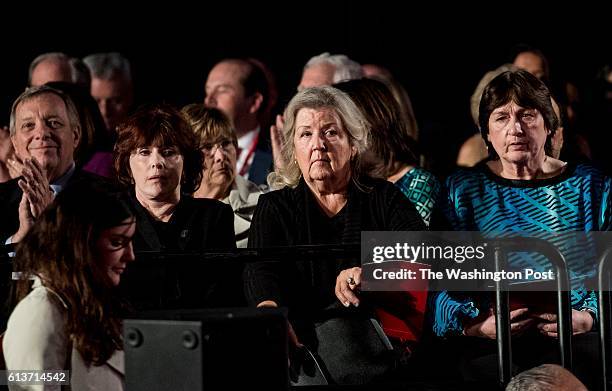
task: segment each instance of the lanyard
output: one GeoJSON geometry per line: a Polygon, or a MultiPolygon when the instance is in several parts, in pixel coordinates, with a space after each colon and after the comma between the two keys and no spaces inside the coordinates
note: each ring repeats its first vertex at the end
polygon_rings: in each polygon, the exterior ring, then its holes
{"type": "Polygon", "coordinates": [[[243,176],[247,173],[249,168],[250,168],[249,161],[254,153],[257,146],[259,135],[259,131],[254,138],[251,144],[243,164],[242,167],[239,172],[239,175],[243,176]]]}

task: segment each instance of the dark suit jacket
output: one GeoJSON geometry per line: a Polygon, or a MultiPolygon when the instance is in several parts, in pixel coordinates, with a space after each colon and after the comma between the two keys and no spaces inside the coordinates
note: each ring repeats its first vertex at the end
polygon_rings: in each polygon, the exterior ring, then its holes
{"type": "Polygon", "coordinates": [[[180,201],[168,223],[158,223],[134,197],[133,201],[137,220],[136,231],[133,241],[134,249],[137,254],[137,262],[129,266],[125,275],[124,284],[133,303],[142,308],[175,308],[233,306],[242,305],[244,301],[242,285],[242,266],[228,261],[210,261],[202,253],[218,250],[225,251],[235,249],[233,221],[234,215],[230,206],[216,200],[206,199],[196,199],[183,194],[180,201]],[[154,257],[162,257],[161,262],[146,262],[151,255],[142,253],[147,251],[157,252],[154,257]]]}
{"type": "Polygon", "coordinates": [[[273,158],[269,134],[265,129],[269,130],[269,126],[261,125],[258,137],[257,144],[251,165],[248,172],[248,179],[257,185],[266,184],[267,175],[273,170],[273,158]]]}
{"type": "Polygon", "coordinates": [[[196,199],[183,194],[171,218],[166,225],[164,232],[159,232],[155,220],[141,204],[133,197],[137,220],[136,234],[133,239],[134,250],[137,252],[144,251],[191,252],[203,252],[215,249],[224,250],[236,248],[234,239],[233,212],[230,206],[216,200],[208,199],[196,199]]]}
{"type": "MultiPolygon", "coordinates": [[[[0,184],[0,244],[4,244],[6,240],[18,230],[19,226],[19,222],[18,211],[23,192],[19,187],[17,183],[20,178],[17,178],[0,184]]],[[[77,169],[67,183],[65,188],[76,182],[83,181],[104,181],[105,179],[97,175],[82,171],[77,169]]]]}
{"type": "Polygon", "coordinates": [[[252,182],[259,185],[268,183],[266,182],[267,176],[271,171],[273,164],[273,158],[272,153],[269,149],[261,148],[260,150],[259,145],[255,152],[252,163],[249,169],[249,175],[248,179],[252,182]]]}

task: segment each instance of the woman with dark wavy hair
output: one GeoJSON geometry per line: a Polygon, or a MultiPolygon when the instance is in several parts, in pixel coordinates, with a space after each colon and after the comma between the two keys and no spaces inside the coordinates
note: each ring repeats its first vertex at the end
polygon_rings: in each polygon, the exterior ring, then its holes
{"type": "Polygon", "coordinates": [[[115,167],[120,182],[132,188],[136,203],[138,220],[135,250],[163,250],[200,251],[208,247],[223,248],[235,248],[233,241],[233,214],[231,208],[218,201],[209,199],[195,199],[190,196],[199,188],[202,176],[203,155],[199,148],[199,143],[189,125],[179,111],[168,105],[156,105],[142,108],[126,120],[118,129],[119,135],[115,148],[115,167]]]}
{"type": "MultiPolygon", "coordinates": [[[[213,199],[193,198],[192,194],[199,188],[202,178],[203,156],[196,137],[187,121],[177,109],[167,105],[154,105],[141,108],[118,127],[118,140],[115,146],[114,165],[121,183],[131,188],[132,197],[136,211],[137,223],[134,245],[135,251],[169,251],[175,253],[200,253],[214,249],[235,249],[233,221],[233,212],[230,206],[213,199]]],[[[238,303],[225,300],[217,288],[222,280],[227,279],[229,285],[236,283],[235,293],[242,292],[240,273],[228,270],[225,266],[214,264],[215,269],[210,269],[202,276],[184,268],[177,268],[184,277],[180,294],[181,298],[177,305],[186,306],[233,305],[238,303]]],[[[170,275],[166,275],[166,281],[176,286],[170,275]]]]}
{"type": "Polygon", "coordinates": [[[128,200],[120,193],[89,181],[72,185],[59,194],[52,205],[43,214],[17,249],[16,268],[22,272],[22,278],[17,285],[18,303],[10,317],[3,343],[3,349],[8,370],[69,370],[72,389],[84,390],[101,389],[116,390],[123,389],[122,319],[124,307],[115,292],[127,263],[135,260],[131,240],[135,230],[135,219],[128,200]]]}

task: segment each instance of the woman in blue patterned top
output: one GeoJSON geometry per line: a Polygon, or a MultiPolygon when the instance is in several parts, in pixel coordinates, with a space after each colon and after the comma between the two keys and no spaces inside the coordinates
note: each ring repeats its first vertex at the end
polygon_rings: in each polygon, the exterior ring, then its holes
{"type": "MultiPolygon", "coordinates": [[[[583,164],[567,164],[550,156],[551,140],[558,126],[558,119],[554,113],[549,92],[544,84],[526,71],[506,71],[493,80],[486,88],[480,103],[479,116],[480,129],[490,154],[490,159],[472,169],[461,170],[447,178],[447,198],[444,202],[445,214],[453,229],[464,231],[481,231],[486,236],[516,232],[537,232],[610,231],[610,193],[611,179],[589,165],[583,164]]],[[[489,307],[479,308],[474,297],[466,293],[442,291],[430,296],[434,334],[441,336],[463,335],[491,339],[496,337],[495,318],[489,307]]],[[[583,334],[592,330],[597,314],[597,303],[595,293],[579,287],[574,278],[571,294],[573,334],[583,334]]],[[[518,335],[530,331],[539,331],[541,340],[557,336],[556,314],[532,314],[527,307],[510,312],[511,334],[518,335]]],[[[570,278],[590,272],[582,268],[566,253],[570,278]]],[[[572,252],[572,248],[568,245],[566,251],[572,252]]],[[[535,268],[544,266],[536,263],[535,268]]]]}
{"type": "Polygon", "coordinates": [[[414,205],[425,224],[429,226],[433,209],[439,196],[441,187],[440,183],[434,175],[418,166],[419,156],[417,144],[411,135],[410,125],[413,121],[407,119],[400,108],[391,91],[385,84],[378,80],[365,78],[341,82],[334,86],[347,93],[357,105],[370,124],[369,141],[371,148],[365,153],[363,158],[369,171],[372,176],[384,178],[395,184],[414,205]]]}

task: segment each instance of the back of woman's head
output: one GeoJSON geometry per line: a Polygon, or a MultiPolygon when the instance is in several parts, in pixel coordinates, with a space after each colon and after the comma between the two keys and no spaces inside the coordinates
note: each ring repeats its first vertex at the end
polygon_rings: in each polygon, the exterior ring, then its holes
{"type": "Polygon", "coordinates": [[[374,174],[385,178],[391,176],[397,168],[397,163],[402,163],[412,165],[418,164],[418,154],[416,141],[410,136],[410,132],[397,102],[388,87],[383,83],[377,80],[364,78],[342,82],[335,85],[335,87],[347,93],[359,108],[370,125],[369,141],[373,152],[383,166],[378,168],[374,174]]]}
{"type": "Polygon", "coordinates": [[[395,78],[391,75],[377,74],[367,77],[381,82],[389,89],[398,105],[403,119],[407,126],[407,133],[417,142],[419,138],[419,130],[411,99],[403,85],[395,78]]]}

